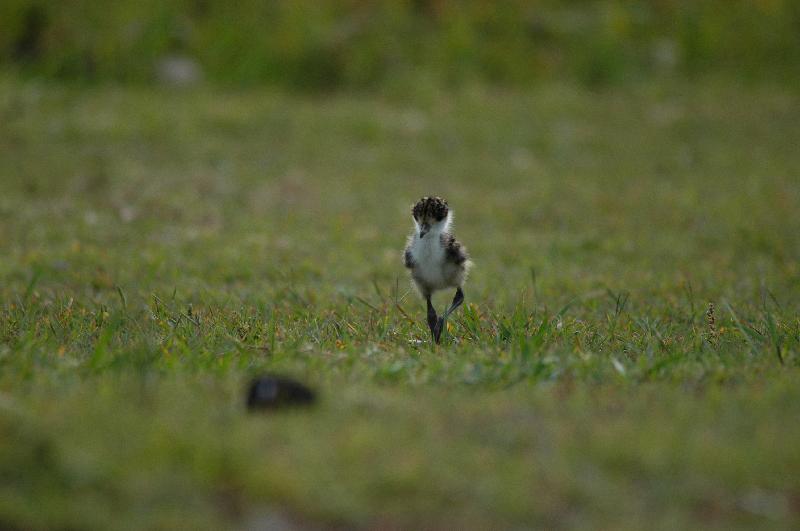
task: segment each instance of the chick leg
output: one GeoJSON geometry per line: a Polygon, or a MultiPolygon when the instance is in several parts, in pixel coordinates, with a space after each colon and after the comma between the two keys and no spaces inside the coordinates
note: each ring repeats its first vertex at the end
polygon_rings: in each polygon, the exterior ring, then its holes
{"type": "MultiPolygon", "coordinates": [[[[446,325],[446,321],[447,317],[463,303],[464,299],[464,294],[462,288],[458,287],[452,302],[450,306],[443,314],[440,318],[437,326],[439,335],[441,334],[441,331],[445,329],[446,325]]],[[[438,336],[437,338],[437,344],[438,342],[438,336]]]]}
{"type": "Polygon", "coordinates": [[[458,287],[452,302],[449,308],[445,312],[443,316],[445,319],[464,302],[464,294],[462,288],[458,287]]]}
{"type": "Polygon", "coordinates": [[[426,297],[427,305],[427,322],[429,326],[432,336],[433,342],[438,343],[439,341],[440,332],[439,323],[439,319],[433,306],[430,297],[426,297]]]}

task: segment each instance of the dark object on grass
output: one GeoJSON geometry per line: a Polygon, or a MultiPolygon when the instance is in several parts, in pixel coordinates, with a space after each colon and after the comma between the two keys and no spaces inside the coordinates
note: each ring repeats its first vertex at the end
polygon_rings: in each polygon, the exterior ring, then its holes
{"type": "Polygon", "coordinates": [[[286,377],[271,375],[265,375],[253,379],[250,385],[247,398],[247,407],[251,410],[284,408],[289,406],[310,405],[315,401],[315,393],[305,385],[286,377]]]}

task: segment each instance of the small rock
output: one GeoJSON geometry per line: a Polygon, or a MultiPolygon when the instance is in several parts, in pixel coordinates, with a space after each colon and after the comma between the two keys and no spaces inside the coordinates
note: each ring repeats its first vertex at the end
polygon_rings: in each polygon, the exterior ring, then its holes
{"type": "Polygon", "coordinates": [[[167,85],[180,86],[187,86],[196,84],[202,80],[203,76],[200,65],[195,60],[190,57],[179,55],[170,55],[161,58],[156,65],[156,76],[160,82],[167,85]]]}
{"type": "Polygon", "coordinates": [[[305,385],[290,378],[272,375],[265,375],[256,378],[250,383],[247,399],[247,406],[249,410],[275,409],[293,406],[312,404],[316,398],[315,393],[305,385]]]}

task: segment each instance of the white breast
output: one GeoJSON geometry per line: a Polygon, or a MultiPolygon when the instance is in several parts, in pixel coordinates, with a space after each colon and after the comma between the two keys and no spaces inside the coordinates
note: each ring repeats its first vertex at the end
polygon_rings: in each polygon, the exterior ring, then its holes
{"type": "Polygon", "coordinates": [[[415,263],[414,272],[414,276],[419,278],[432,287],[436,289],[444,288],[447,284],[445,277],[445,251],[440,241],[439,234],[433,233],[428,233],[425,237],[421,239],[415,234],[411,248],[411,252],[415,263]]]}

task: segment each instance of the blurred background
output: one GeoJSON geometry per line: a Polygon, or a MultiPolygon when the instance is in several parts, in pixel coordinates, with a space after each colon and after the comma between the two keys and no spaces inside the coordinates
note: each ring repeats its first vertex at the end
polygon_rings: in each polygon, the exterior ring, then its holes
{"type": "MultiPolygon", "coordinates": [[[[339,252],[347,248],[353,258],[336,277],[348,289],[370,275],[390,281],[397,277],[395,249],[408,229],[407,206],[421,195],[442,194],[451,200],[474,251],[492,259],[473,281],[486,294],[493,292],[490,272],[497,266],[514,282],[527,283],[531,267],[539,268],[545,282],[559,282],[558,272],[571,271],[565,283],[585,282],[577,292],[618,277],[631,286],[626,267],[643,277],[645,268],[668,268],[675,275],[714,275],[721,266],[701,259],[718,249],[725,268],[755,270],[783,281],[796,223],[786,220],[796,203],[796,88],[800,79],[800,4],[790,0],[525,1],[315,1],[120,0],[116,2],[5,0],[0,6],[0,140],[7,155],[0,164],[10,235],[32,226],[57,247],[74,236],[84,244],[202,241],[244,261],[230,266],[248,279],[293,260],[295,275],[306,258],[311,272],[343,262],[339,252]],[[249,240],[264,259],[247,261],[241,242],[249,240]]],[[[164,257],[175,277],[155,275],[167,285],[196,268],[198,286],[210,281],[204,260],[178,265],[186,256],[170,252],[164,257]]],[[[138,277],[127,256],[116,252],[106,259],[107,285],[138,277]]]]}
{"type": "Polygon", "coordinates": [[[3,66],[33,76],[80,82],[190,83],[204,80],[227,85],[273,85],[292,90],[315,91],[382,89],[409,90],[420,83],[453,86],[477,81],[517,88],[552,79],[573,79],[588,85],[601,85],[657,76],[692,76],[725,73],[748,79],[797,80],[800,63],[800,4],[791,0],[741,0],[567,1],[549,0],[500,2],[431,0],[362,2],[357,0],[315,1],[119,0],[111,4],[89,0],[54,2],[39,0],[5,0],[0,7],[0,60],[3,66]]]}

